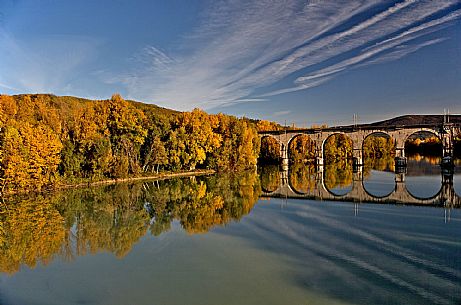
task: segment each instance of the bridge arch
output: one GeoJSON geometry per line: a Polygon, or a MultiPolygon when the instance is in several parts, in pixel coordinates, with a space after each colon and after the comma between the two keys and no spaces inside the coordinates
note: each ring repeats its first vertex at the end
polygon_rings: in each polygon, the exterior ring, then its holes
{"type": "Polygon", "coordinates": [[[394,138],[396,145],[397,148],[404,148],[405,144],[409,139],[412,136],[419,133],[429,133],[435,136],[440,140],[442,140],[439,132],[436,130],[432,128],[427,128],[423,127],[425,128],[415,128],[403,129],[395,131],[390,132],[391,136],[394,138]]]}
{"type": "Polygon", "coordinates": [[[282,153],[284,149],[283,143],[275,136],[271,134],[262,134],[260,140],[260,150],[259,159],[264,163],[279,163],[282,153]],[[273,147],[271,146],[276,145],[273,147]]]}
{"type": "Polygon", "coordinates": [[[385,131],[378,130],[372,131],[364,136],[362,143],[362,148],[365,141],[371,137],[380,137],[389,138],[393,140],[394,140],[392,136],[392,135],[385,131]]]}
{"type": "Polygon", "coordinates": [[[339,199],[343,198],[347,198],[348,196],[352,191],[352,186],[351,184],[351,189],[346,192],[347,193],[342,194],[338,194],[336,193],[326,186],[325,182],[323,180],[322,184],[323,187],[329,195],[330,194],[334,198],[339,199]]]}
{"type": "MultiPolygon", "coordinates": [[[[297,133],[292,136],[287,142],[287,156],[289,160],[294,160],[296,156],[295,154],[295,150],[299,149],[301,147],[292,147],[297,139],[307,138],[307,147],[301,149],[307,149],[301,153],[309,160],[314,160],[315,158],[316,144],[314,140],[309,134],[305,133],[297,133]],[[308,156],[311,155],[313,156],[308,156]]],[[[303,142],[301,142],[301,145],[303,145],[303,142]]]]}
{"type": "Polygon", "coordinates": [[[322,186],[324,190],[332,196],[336,198],[340,198],[347,197],[349,193],[353,192],[354,184],[354,174],[352,168],[352,164],[349,163],[349,167],[338,167],[334,165],[329,165],[327,164],[323,172],[322,186]],[[332,190],[338,188],[344,190],[344,193],[338,193],[332,190]]]}
{"type": "Polygon", "coordinates": [[[378,199],[383,200],[388,198],[392,196],[392,194],[396,191],[394,190],[384,195],[379,195],[373,194],[368,190],[367,189],[363,183],[362,181],[362,185],[363,189],[368,196],[374,199],[378,199]]]}
{"type": "MultiPolygon", "coordinates": [[[[435,130],[426,128],[423,130],[419,130],[408,133],[405,138],[404,143],[404,148],[406,156],[412,152],[421,153],[424,155],[430,155],[443,157],[444,154],[443,149],[443,138],[439,132],[435,130]],[[428,146],[411,145],[410,139],[417,141],[417,139],[427,138],[428,136],[435,137],[436,142],[432,143],[432,148],[428,151],[424,151],[428,146]]],[[[427,143],[426,141],[422,141],[422,143],[427,143]]]]}
{"type": "Polygon", "coordinates": [[[382,195],[373,194],[367,187],[367,181],[369,184],[369,179],[365,179],[365,178],[361,181],[364,192],[369,196],[374,199],[385,199],[390,197],[394,193],[396,188],[395,183],[395,177],[392,177],[392,181],[394,182],[391,189],[382,195]]]}
{"type": "MultiPolygon", "coordinates": [[[[326,163],[328,159],[327,156],[328,150],[327,152],[326,146],[329,140],[333,137],[338,135],[344,137],[345,141],[350,141],[351,143],[350,147],[351,151],[348,153],[352,154],[352,150],[353,148],[354,142],[351,136],[347,133],[339,131],[330,133],[325,137],[321,143],[321,147],[322,157],[325,163],[326,163]]],[[[348,156],[347,147],[346,147],[344,152],[346,155],[344,159],[348,159],[348,157],[352,157],[353,156],[348,156]]]]}
{"type": "Polygon", "coordinates": [[[433,195],[429,197],[422,197],[414,195],[408,188],[406,184],[405,185],[405,189],[409,196],[413,198],[414,199],[422,201],[432,201],[438,197],[441,193],[443,189],[443,185],[441,183],[441,186],[439,190],[433,195]]]}
{"type": "Polygon", "coordinates": [[[309,194],[313,192],[317,186],[317,180],[318,176],[314,166],[310,165],[300,164],[299,163],[291,166],[288,175],[288,183],[291,190],[295,193],[299,195],[305,195],[309,194]]]}
{"type": "Polygon", "coordinates": [[[394,158],[396,153],[396,148],[395,141],[391,134],[385,131],[378,130],[374,130],[367,133],[365,133],[360,147],[357,148],[361,149],[363,161],[363,165],[369,167],[367,168],[382,170],[382,171],[389,170],[394,171],[395,166],[395,162],[394,158]]]}
{"type": "Polygon", "coordinates": [[[404,143],[407,142],[410,137],[416,134],[421,133],[429,133],[435,136],[441,141],[440,133],[438,131],[431,128],[419,128],[421,129],[413,130],[408,130],[408,131],[405,138],[403,139],[404,143]]]}

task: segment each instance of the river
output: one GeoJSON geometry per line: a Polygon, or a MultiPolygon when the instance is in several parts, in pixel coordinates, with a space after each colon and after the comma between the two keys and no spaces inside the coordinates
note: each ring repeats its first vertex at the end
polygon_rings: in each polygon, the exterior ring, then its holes
{"type": "Polygon", "coordinates": [[[0,216],[0,305],[22,304],[328,304],[461,304],[461,207],[452,204],[461,194],[461,175],[459,163],[453,175],[442,175],[437,158],[413,156],[409,161],[407,169],[396,174],[392,160],[369,161],[359,174],[348,163],[327,165],[322,173],[309,166],[294,166],[284,173],[277,167],[266,167],[237,175],[216,175],[78,189],[58,193],[15,198],[4,203],[0,216]],[[400,202],[396,199],[386,201],[392,193],[395,198],[416,198],[422,202],[400,202]],[[396,194],[397,185],[402,185],[407,197],[396,194]],[[325,188],[328,197],[319,197],[319,185],[325,188]],[[295,198],[283,190],[290,190],[304,199],[295,198]],[[358,176],[361,188],[357,191],[358,176]]]}

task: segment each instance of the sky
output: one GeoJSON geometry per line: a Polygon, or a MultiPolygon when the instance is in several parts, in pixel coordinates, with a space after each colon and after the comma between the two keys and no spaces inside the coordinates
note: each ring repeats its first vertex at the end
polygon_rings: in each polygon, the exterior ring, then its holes
{"type": "Polygon", "coordinates": [[[122,0],[0,0],[0,94],[43,93],[105,99],[118,92],[127,98],[179,110],[200,108],[212,113],[221,112],[238,116],[272,120],[284,124],[300,126],[350,124],[357,113],[360,124],[407,114],[441,114],[447,108],[452,113],[461,113],[461,0],[396,1],[322,0],[230,0],[186,0],[180,1],[122,0]]]}

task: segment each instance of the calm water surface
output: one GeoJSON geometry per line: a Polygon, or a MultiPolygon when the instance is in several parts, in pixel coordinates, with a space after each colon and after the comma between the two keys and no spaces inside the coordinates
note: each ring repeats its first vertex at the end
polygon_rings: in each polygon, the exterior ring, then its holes
{"type": "MultiPolygon", "coordinates": [[[[308,166],[291,167],[288,173],[280,172],[278,168],[263,168],[257,173],[246,173],[237,177],[219,176],[190,178],[77,190],[43,197],[17,199],[0,210],[0,304],[298,304],[461,304],[461,214],[459,208],[446,201],[457,196],[439,197],[440,188],[461,194],[461,173],[443,179],[436,160],[425,158],[412,158],[403,177],[405,189],[416,198],[433,198],[434,203],[425,205],[361,203],[338,199],[328,200],[320,198],[304,200],[281,196],[265,196],[277,193],[288,179],[290,187],[301,194],[313,193],[320,184],[338,196],[351,196],[357,176],[348,164],[326,166],[321,175],[308,166]]],[[[384,198],[396,190],[396,177],[392,162],[381,161],[367,164],[362,175],[364,188],[369,195],[384,198]]]]}

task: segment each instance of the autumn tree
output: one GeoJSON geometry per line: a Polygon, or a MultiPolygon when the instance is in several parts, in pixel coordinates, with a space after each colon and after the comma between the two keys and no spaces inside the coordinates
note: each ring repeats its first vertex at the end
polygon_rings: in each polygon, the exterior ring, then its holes
{"type": "Polygon", "coordinates": [[[222,142],[220,147],[216,149],[208,156],[207,165],[212,168],[216,168],[221,171],[228,170],[242,170],[254,167],[256,165],[260,142],[256,129],[246,121],[232,116],[227,116],[219,113],[216,117],[219,121],[219,125],[215,132],[222,136],[222,142]]]}
{"type": "Polygon", "coordinates": [[[216,117],[207,115],[206,113],[198,109],[191,112],[186,112],[179,116],[174,124],[171,132],[169,138],[168,148],[170,149],[170,163],[179,167],[194,170],[198,164],[203,164],[206,159],[208,154],[221,146],[222,136],[214,132],[218,125],[218,121],[216,117]]]}
{"type": "Polygon", "coordinates": [[[165,147],[165,143],[161,141],[161,140],[158,136],[154,136],[150,141],[150,145],[149,145],[147,154],[144,159],[143,171],[148,171],[150,167],[152,173],[155,170],[158,174],[159,170],[159,167],[163,165],[168,165],[168,155],[165,147]]]}
{"type": "Polygon", "coordinates": [[[269,136],[268,137],[264,137],[261,139],[261,143],[259,159],[260,163],[278,164],[280,160],[280,146],[275,138],[269,136]]]}
{"type": "Polygon", "coordinates": [[[276,131],[281,129],[279,124],[277,124],[277,123],[265,120],[261,120],[257,122],[256,127],[257,131],[261,132],[268,131],[276,131]]]}
{"type": "Polygon", "coordinates": [[[353,144],[350,138],[343,134],[334,134],[327,139],[324,144],[324,155],[327,162],[335,162],[341,160],[352,159],[352,154],[353,144]]]}
{"type": "Polygon", "coordinates": [[[290,162],[295,163],[311,161],[315,159],[315,143],[311,140],[309,136],[304,134],[295,137],[289,144],[289,156],[290,162]]]}
{"type": "MultiPolygon", "coordinates": [[[[210,168],[222,171],[238,171],[254,167],[260,151],[260,142],[255,121],[221,114],[210,115],[198,109],[182,113],[158,107],[125,100],[117,93],[109,100],[93,101],[79,98],[37,94],[35,95],[0,96],[0,181],[3,189],[41,189],[45,186],[52,186],[60,182],[69,183],[110,178],[119,178],[137,175],[145,171],[156,172],[160,169],[173,170],[192,170],[196,168],[210,168]]],[[[277,124],[269,122],[260,122],[261,126],[277,127],[277,124]]]]}
{"type": "Polygon", "coordinates": [[[367,137],[364,141],[363,146],[363,153],[364,157],[369,158],[380,158],[388,156],[391,156],[395,154],[395,145],[393,139],[389,137],[381,136],[372,136],[367,137]]]}
{"type": "Polygon", "coordinates": [[[7,208],[0,209],[0,222],[1,226],[0,235],[0,271],[11,273],[18,271],[21,264],[25,264],[32,268],[36,266],[37,262],[48,263],[60,250],[65,237],[65,229],[63,219],[50,200],[40,197],[24,200],[20,200],[11,205],[7,208]]]}
{"type": "Polygon", "coordinates": [[[107,124],[110,136],[114,158],[113,170],[112,173],[114,177],[125,177],[130,174],[136,174],[140,172],[140,149],[145,140],[147,132],[142,123],[145,117],[143,112],[131,106],[119,95],[115,94],[108,103],[108,119],[107,124]]]}

